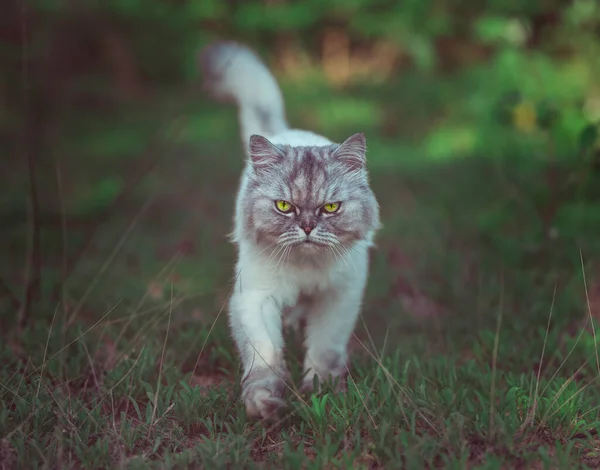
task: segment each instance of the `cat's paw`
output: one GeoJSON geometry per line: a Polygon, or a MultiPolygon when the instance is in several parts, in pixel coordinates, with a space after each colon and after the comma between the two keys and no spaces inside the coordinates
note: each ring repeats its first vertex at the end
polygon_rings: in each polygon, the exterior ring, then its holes
{"type": "Polygon", "coordinates": [[[277,418],[286,406],[286,402],[283,397],[285,389],[285,383],[281,378],[272,372],[252,372],[244,382],[242,390],[242,397],[246,410],[247,416],[251,419],[273,420],[277,418]]]}
{"type": "Polygon", "coordinates": [[[284,399],[273,394],[272,391],[265,388],[251,388],[246,395],[244,402],[248,418],[253,419],[260,419],[269,421],[277,419],[280,415],[282,410],[286,407],[286,403],[284,399]]]}
{"type": "Polygon", "coordinates": [[[309,374],[303,380],[299,390],[304,395],[309,395],[313,393],[320,393],[323,389],[323,384],[327,382],[333,384],[333,391],[336,393],[342,393],[347,391],[347,379],[346,374],[335,377],[331,376],[331,375],[324,379],[315,374],[309,374]]]}
{"type": "MultiPolygon", "coordinates": [[[[321,392],[323,388],[323,384],[333,385],[333,392],[345,392],[347,389],[347,381],[348,369],[346,363],[346,353],[331,349],[307,355],[304,367],[305,373],[300,390],[304,393],[321,392]]],[[[328,385],[327,389],[332,389],[328,385]]]]}

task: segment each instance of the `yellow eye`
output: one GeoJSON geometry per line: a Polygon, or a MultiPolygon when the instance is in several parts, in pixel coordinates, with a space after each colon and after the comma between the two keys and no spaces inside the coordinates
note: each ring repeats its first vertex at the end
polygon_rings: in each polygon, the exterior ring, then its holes
{"type": "Polygon", "coordinates": [[[282,200],[277,200],[276,203],[276,207],[279,211],[283,213],[287,213],[291,212],[293,208],[292,204],[286,201],[282,200]]]}
{"type": "Polygon", "coordinates": [[[340,207],[340,203],[338,202],[334,203],[328,203],[323,206],[323,210],[328,213],[332,213],[336,212],[339,208],[340,207]]]}

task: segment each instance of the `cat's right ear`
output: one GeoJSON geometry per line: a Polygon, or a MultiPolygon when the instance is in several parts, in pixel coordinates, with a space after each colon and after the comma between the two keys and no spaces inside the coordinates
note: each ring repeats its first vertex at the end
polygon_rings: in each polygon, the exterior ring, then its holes
{"type": "Polygon", "coordinates": [[[272,166],[281,162],[284,157],[284,153],[279,148],[264,137],[259,135],[251,135],[249,143],[249,149],[250,159],[254,167],[258,169],[266,168],[272,166]]]}
{"type": "Polygon", "coordinates": [[[337,147],[337,148],[333,153],[334,158],[343,163],[344,163],[345,167],[352,171],[363,169],[366,164],[366,139],[364,133],[356,133],[349,137],[337,147]]]}

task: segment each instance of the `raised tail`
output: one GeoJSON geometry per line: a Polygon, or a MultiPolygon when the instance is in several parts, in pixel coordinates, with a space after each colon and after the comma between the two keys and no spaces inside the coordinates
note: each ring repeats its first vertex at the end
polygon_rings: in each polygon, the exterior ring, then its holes
{"type": "Polygon", "coordinates": [[[238,105],[241,136],[245,151],[248,153],[250,135],[256,134],[268,137],[275,135],[288,129],[283,98],[281,91],[275,79],[267,67],[251,49],[241,44],[231,41],[219,41],[204,48],[200,54],[200,65],[204,78],[204,88],[215,100],[233,102],[238,105]]]}

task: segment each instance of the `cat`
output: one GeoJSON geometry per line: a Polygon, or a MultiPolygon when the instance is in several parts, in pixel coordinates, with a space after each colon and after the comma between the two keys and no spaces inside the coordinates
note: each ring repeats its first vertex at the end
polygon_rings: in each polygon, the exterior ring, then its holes
{"type": "Polygon", "coordinates": [[[282,93],[273,75],[251,48],[233,41],[220,41],[207,46],[199,53],[204,90],[217,101],[236,103],[238,107],[241,138],[247,158],[237,195],[232,240],[237,247],[238,256],[233,290],[229,303],[229,325],[243,365],[241,388],[247,417],[261,419],[271,419],[285,406],[284,395],[288,375],[284,358],[283,325],[305,319],[306,350],[302,391],[312,391],[315,374],[319,383],[331,376],[344,389],[347,373],[348,345],[362,305],[369,267],[369,249],[380,226],[379,205],[370,187],[366,164],[366,141],[363,133],[354,134],[339,144],[313,132],[290,128],[286,119],[282,93]]]}

